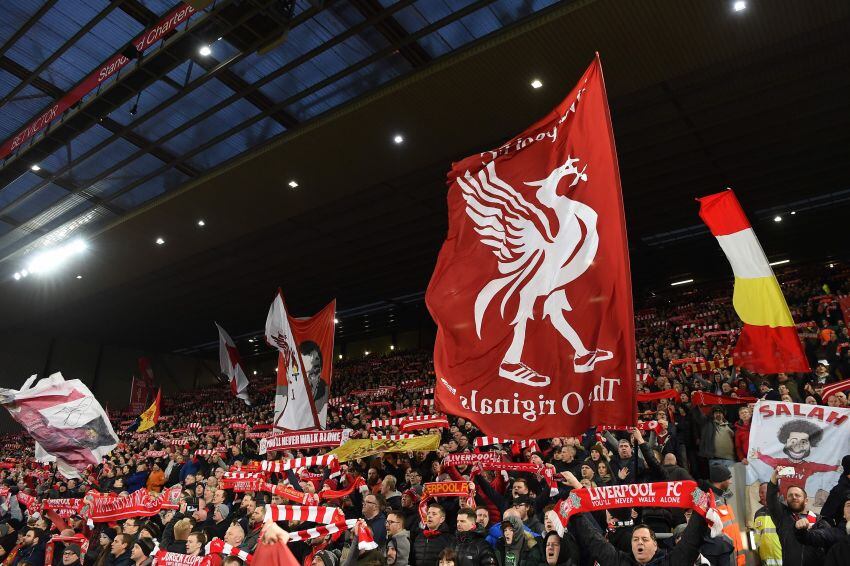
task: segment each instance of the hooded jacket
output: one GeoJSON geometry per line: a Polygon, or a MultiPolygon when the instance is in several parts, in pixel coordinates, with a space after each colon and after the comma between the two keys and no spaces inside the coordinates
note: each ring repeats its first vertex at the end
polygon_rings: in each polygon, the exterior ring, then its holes
{"type": "Polygon", "coordinates": [[[542,549],[542,545],[539,540],[529,533],[523,530],[520,535],[513,541],[511,545],[507,545],[504,537],[498,541],[496,552],[500,566],[545,566],[546,564],[542,549]]]}
{"type": "Polygon", "coordinates": [[[406,530],[401,530],[401,531],[389,537],[388,546],[391,540],[396,549],[396,557],[395,566],[409,566],[411,549],[410,533],[406,530]]]}

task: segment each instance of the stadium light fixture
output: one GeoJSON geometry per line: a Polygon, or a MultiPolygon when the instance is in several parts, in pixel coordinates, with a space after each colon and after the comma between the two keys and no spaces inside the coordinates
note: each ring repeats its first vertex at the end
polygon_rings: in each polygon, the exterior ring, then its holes
{"type": "Polygon", "coordinates": [[[161,237],[157,237],[159,238],[156,238],[155,243],[158,245],[164,245],[165,243],[165,239],[161,237]]]}
{"type": "Polygon", "coordinates": [[[22,277],[20,272],[15,272],[13,276],[16,281],[20,280],[22,277]]]}
{"type": "Polygon", "coordinates": [[[298,188],[299,184],[298,182],[294,180],[290,180],[288,184],[289,187],[293,189],[298,188]]]}
{"type": "Polygon", "coordinates": [[[339,354],[338,356],[338,360],[339,358],[340,360],[343,359],[343,355],[341,354],[339,354]]]}
{"type": "Polygon", "coordinates": [[[677,286],[686,284],[693,283],[694,279],[685,279],[687,280],[683,280],[670,283],[670,286],[677,286]]]}
{"type": "Polygon", "coordinates": [[[790,214],[792,215],[796,215],[796,211],[791,211],[790,214]]]}
{"type": "Polygon", "coordinates": [[[782,221],[782,217],[778,215],[773,218],[774,222],[778,222],[777,223],[782,221]]]}
{"type": "Polygon", "coordinates": [[[829,266],[830,269],[834,268],[834,264],[832,263],[830,263],[829,266]]]}
{"type": "Polygon", "coordinates": [[[40,274],[48,273],[57,269],[67,262],[71,258],[82,253],[87,249],[87,245],[85,241],[81,239],[75,239],[69,243],[37,253],[27,263],[27,267],[19,273],[25,278],[29,273],[40,274]]]}
{"type": "Polygon", "coordinates": [[[396,134],[393,139],[394,143],[398,145],[402,144],[404,141],[404,137],[400,134],[396,134]]]}
{"type": "Polygon", "coordinates": [[[788,259],[783,259],[785,260],[780,260],[768,263],[771,266],[783,265],[788,263],[791,261],[788,259]]]}
{"type": "Polygon", "coordinates": [[[205,225],[205,221],[203,219],[199,219],[197,222],[197,226],[202,227],[206,226],[205,225]]]}
{"type": "Polygon", "coordinates": [[[253,370],[253,375],[257,375],[258,373],[258,371],[257,370],[253,370]]]}
{"type": "Polygon", "coordinates": [[[364,351],[364,355],[367,356],[371,353],[367,350],[368,351],[364,351]]]}
{"type": "Polygon", "coordinates": [[[199,54],[204,57],[210,56],[212,52],[209,45],[205,45],[199,48],[199,54]]]}
{"type": "Polygon", "coordinates": [[[37,172],[41,170],[41,168],[39,164],[34,164],[30,167],[33,172],[37,172]]]}
{"type": "Polygon", "coordinates": [[[542,81],[538,79],[533,79],[530,84],[533,89],[538,89],[542,87],[543,85],[542,81]]]}
{"type": "Polygon", "coordinates": [[[395,349],[395,345],[391,344],[390,347],[390,349],[391,351],[395,349]]]}
{"type": "Polygon", "coordinates": [[[741,12],[746,10],[747,8],[747,2],[744,0],[736,0],[733,4],[733,8],[734,12],[741,12]]]}
{"type": "Polygon", "coordinates": [[[76,277],[76,279],[80,280],[81,279],[84,277],[80,274],[79,273],[76,277]]]}
{"type": "Polygon", "coordinates": [[[334,324],[338,324],[339,322],[339,320],[335,317],[333,320],[334,324]]]}

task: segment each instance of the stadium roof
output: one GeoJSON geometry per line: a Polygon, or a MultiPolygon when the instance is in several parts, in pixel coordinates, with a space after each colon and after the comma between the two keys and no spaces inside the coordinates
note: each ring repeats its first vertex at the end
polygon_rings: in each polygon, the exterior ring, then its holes
{"type": "Polygon", "coordinates": [[[821,260],[846,256],[845,221],[850,195],[846,164],[850,147],[850,4],[841,0],[748,2],[747,10],[734,12],[732,2],[573,0],[339,0],[335,1],[225,0],[191,3],[201,8],[139,54],[134,45],[181,8],[175,0],[42,0],[9,6],[0,25],[0,140],[24,137],[0,167],[0,329],[25,328],[174,350],[215,339],[214,318],[238,334],[259,328],[276,287],[281,286],[297,314],[306,314],[335,296],[343,312],[367,312],[371,305],[419,302],[446,229],[444,176],[452,161],[499,144],[547,111],[567,93],[597,50],[602,56],[620,159],[634,279],[639,293],[665,288],[673,279],[729,277],[730,271],[716,243],[698,221],[694,198],[730,186],[737,190],[770,259],[821,260]],[[37,250],[80,235],[90,244],[85,256],[51,277],[13,279],[37,250]],[[26,129],[118,53],[130,58],[124,67],[61,114],[43,131],[26,129]]]}

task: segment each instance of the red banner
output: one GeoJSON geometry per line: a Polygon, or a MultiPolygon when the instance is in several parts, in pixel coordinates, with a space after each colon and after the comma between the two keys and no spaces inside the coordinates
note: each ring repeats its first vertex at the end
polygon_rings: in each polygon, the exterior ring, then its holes
{"type": "Polygon", "coordinates": [[[614,508],[635,507],[652,507],[689,508],[706,518],[711,524],[713,533],[719,532],[722,527],[722,520],[716,510],[714,498],[711,493],[701,490],[695,481],[675,481],[650,483],[603,486],[604,487],[575,489],[571,491],[570,496],[556,505],[556,512],[565,527],[571,515],[614,508]]]}
{"type": "Polygon", "coordinates": [[[755,403],[758,399],[751,397],[739,397],[723,396],[701,391],[694,391],[691,396],[691,401],[696,405],[737,405],[755,403]]]}
{"type": "Polygon", "coordinates": [[[146,409],[150,390],[142,379],[138,379],[134,376],[131,383],[131,390],[130,403],[128,407],[128,411],[135,415],[139,415],[146,409]]]}
{"type": "Polygon", "coordinates": [[[626,233],[617,161],[600,62],[597,56],[569,96],[548,115],[502,146],[455,163],[448,177],[449,230],[426,294],[427,305],[438,326],[434,357],[437,380],[436,405],[441,411],[471,419],[486,434],[497,434],[516,439],[579,435],[595,424],[633,425],[635,421],[635,366],[634,322],[626,233]]]}
{"type": "MultiPolygon", "coordinates": [[[[86,95],[120,71],[131,60],[119,53],[109,59],[60,99],[52,103],[24,128],[7,140],[0,147],[0,161],[4,158],[49,125],[52,121],[61,117],[63,113],[81,100],[86,95]]],[[[172,32],[181,24],[187,21],[195,11],[192,7],[180,3],[157,23],[135,39],[133,44],[140,54],[172,32]]]]}

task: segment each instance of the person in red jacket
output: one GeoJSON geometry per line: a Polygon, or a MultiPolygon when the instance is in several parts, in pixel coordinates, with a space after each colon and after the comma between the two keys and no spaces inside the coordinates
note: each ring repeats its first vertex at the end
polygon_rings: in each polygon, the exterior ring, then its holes
{"type": "Polygon", "coordinates": [[[734,438],[736,455],[739,461],[747,465],[747,456],[751,425],[752,410],[749,406],[745,405],[740,407],[738,412],[739,420],[735,425],[735,431],[734,438]]]}

